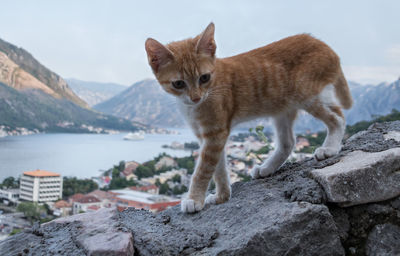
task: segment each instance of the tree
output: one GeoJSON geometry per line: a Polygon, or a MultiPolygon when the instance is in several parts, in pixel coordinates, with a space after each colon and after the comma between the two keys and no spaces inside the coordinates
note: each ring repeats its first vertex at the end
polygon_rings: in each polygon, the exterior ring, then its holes
{"type": "Polygon", "coordinates": [[[113,178],[110,183],[108,187],[108,189],[112,190],[115,189],[121,189],[126,188],[132,186],[136,186],[139,184],[133,180],[126,180],[126,178],[122,177],[116,177],[118,178],[113,178]]]}
{"type": "Polygon", "coordinates": [[[112,170],[112,177],[113,179],[121,177],[120,176],[120,172],[118,168],[114,167],[112,170]]]}
{"type": "Polygon", "coordinates": [[[180,183],[181,181],[181,176],[178,174],[177,174],[172,177],[172,181],[175,182],[180,183]]]}
{"type": "Polygon", "coordinates": [[[64,177],[63,180],[63,197],[66,198],[74,194],[79,193],[86,194],[98,189],[98,185],[93,180],[89,179],[78,179],[75,177],[64,177]]]}
{"type": "Polygon", "coordinates": [[[177,158],[176,160],[179,168],[183,168],[187,170],[188,172],[188,174],[192,174],[194,170],[195,163],[194,158],[193,156],[189,156],[187,157],[177,158]]]}
{"type": "Polygon", "coordinates": [[[155,174],[154,173],[148,166],[143,165],[139,165],[135,171],[135,175],[137,175],[138,179],[149,177],[151,177],[155,174]]]}
{"type": "Polygon", "coordinates": [[[23,212],[25,217],[33,224],[34,221],[36,221],[40,220],[40,215],[41,213],[46,211],[44,208],[36,203],[26,202],[21,202],[17,207],[17,211],[22,212],[23,212]]]}
{"type": "Polygon", "coordinates": [[[167,183],[165,182],[166,183],[162,183],[160,186],[159,190],[159,194],[167,194],[170,189],[167,183]]]}
{"type": "Polygon", "coordinates": [[[19,186],[19,179],[15,179],[15,178],[11,176],[9,177],[8,177],[3,180],[2,187],[9,189],[14,188],[18,188],[19,186]]]}

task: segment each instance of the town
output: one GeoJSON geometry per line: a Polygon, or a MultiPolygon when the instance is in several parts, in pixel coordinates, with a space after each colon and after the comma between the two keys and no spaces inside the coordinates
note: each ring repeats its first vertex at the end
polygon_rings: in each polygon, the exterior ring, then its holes
{"type": "MultiPolygon", "coordinates": [[[[1,185],[0,194],[0,240],[29,228],[36,222],[43,223],[61,217],[113,207],[121,211],[129,207],[148,210],[154,212],[159,212],[178,204],[187,191],[199,152],[199,146],[194,142],[182,144],[175,142],[169,147],[177,149],[192,150],[189,156],[178,158],[170,156],[164,153],[147,162],[141,163],[134,161],[120,162],[97,177],[81,180],[71,177],[63,177],[58,173],[47,170],[38,170],[24,171],[18,179],[11,177],[5,179],[1,185]]],[[[268,157],[274,146],[271,135],[267,133],[258,134],[254,133],[240,133],[230,137],[226,147],[227,157],[227,167],[230,173],[230,182],[245,181],[251,180],[249,173],[254,164],[258,164],[268,157]]],[[[298,136],[295,150],[288,161],[295,161],[310,157],[316,139],[324,134],[310,134],[305,136],[298,136]]],[[[211,181],[210,190],[214,190],[215,186],[211,181]]]]}

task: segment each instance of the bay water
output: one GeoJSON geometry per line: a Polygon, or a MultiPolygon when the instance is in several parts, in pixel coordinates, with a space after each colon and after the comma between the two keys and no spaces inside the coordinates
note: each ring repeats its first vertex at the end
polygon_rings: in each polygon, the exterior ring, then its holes
{"type": "Polygon", "coordinates": [[[102,170],[106,170],[123,160],[128,161],[134,160],[141,163],[152,159],[156,156],[163,152],[178,157],[190,155],[190,151],[176,150],[162,148],[162,145],[169,145],[174,141],[182,143],[186,142],[197,141],[195,137],[189,129],[179,129],[179,134],[146,134],[144,140],[134,141],[123,140],[125,133],[114,134],[39,134],[24,136],[11,136],[0,138],[0,181],[9,176],[19,177],[24,171],[29,171],[40,169],[59,173],[63,176],[75,176],[79,178],[89,178],[95,176],[99,176],[102,170]]]}

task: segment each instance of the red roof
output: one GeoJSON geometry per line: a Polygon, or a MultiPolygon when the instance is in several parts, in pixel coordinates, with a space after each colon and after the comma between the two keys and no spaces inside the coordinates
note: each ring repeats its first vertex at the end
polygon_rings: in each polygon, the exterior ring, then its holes
{"type": "Polygon", "coordinates": [[[61,200],[57,201],[54,205],[54,207],[60,209],[60,208],[64,208],[71,207],[71,204],[70,204],[64,200],[61,200]]]}
{"type": "Polygon", "coordinates": [[[24,175],[36,177],[59,177],[60,175],[60,174],[43,170],[40,170],[38,169],[34,171],[28,171],[23,173],[24,175]]]}
{"type": "Polygon", "coordinates": [[[96,190],[94,191],[93,191],[86,195],[97,197],[95,198],[98,198],[100,200],[108,199],[112,198],[112,194],[108,193],[110,192],[100,190],[96,190]]]}
{"type": "Polygon", "coordinates": [[[134,161],[126,163],[126,167],[123,172],[124,176],[128,176],[134,173],[137,168],[140,164],[134,161]]]}
{"type": "Polygon", "coordinates": [[[68,198],[70,202],[71,201],[76,201],[80,199],[86,195],[80,194],[82,193],[78,193],[76,194],[75,194],[71,196],[68,198]]]}
{"type": "Polygon", "coordinates": [[[83,203],[96,203],[101,202],[100,200],[95,197],[90,195],[87,195],[77,200],[76,201],[76,202],[83,203]]]}
{"type": "Polygon", "coordinates": [[[96,205],[90,205],[92,206],[88,206],[87,209],[93,210],[97,210],[101,208],[100,207],[96,205]]]}

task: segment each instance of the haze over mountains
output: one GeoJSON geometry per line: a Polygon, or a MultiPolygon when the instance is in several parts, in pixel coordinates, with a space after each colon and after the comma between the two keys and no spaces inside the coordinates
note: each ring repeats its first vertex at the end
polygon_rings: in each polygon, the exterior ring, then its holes
{"type": "MultiPolygon", "coordinates": [[[[94,108],[102,112],[137,121],[152,125],[166,127],[180,127],[184,126],[184,122],[178,110],[174,98],[163,91],[155,79],[147,79],[136,83],[110,99],[94,106],[94,108]]],[[[390,113],[392,109],[396,109],[400,110],[400,79],[392,83],[384,83],[377,85],[362,85],[352,82],[348,82],[354,99],[354,104],[352,108],[345,112],[348,124],[353,124],[362,120],[371,120],[374,115],[382,115],[390,113]]],[[[324,129],[324,124],[307,114],[300,114],[296,124],[296,130],[300,132],[311,130],[315,131],[324,129]]],[[[241,127],[254,127],[258,121],[247,124],[241,127]]]]}
{"type": "Polygon", "coordinates": [[[20,127],[42,131],[87,132],[93,128],[123,130],[137,130],[139,126],[144,127],[140,124],[134,124],[130,121],[96,112],[90,109],[87,103],[76,95],[70,88],[65,80],[38,62],[30,53],[7,42],[0,39],[0,125],[5,126],[10,130],[20,127]]]}
{"type": "MultiPolygon", "coordinates": [[[[88,131],[82,126],[92,126],[106,129],[129,130],[135,130],[139,127],[144,127],[141,123],[162,127],[185,127],[182,116],[179,112],[174,98],[162,90],[160,85],[153,79],[147,79],[136,83],[129,87],[113,83],[106,83],[88,82],[75,79],[64,79],[41,64],[28,52],[0,39],[0,125],[4,125],[10,128],[24,127],[41,131],[62,131],[73,132],[88,131]],[[96,110],[101,112],[91,110],[90,105],[96,110]]],[[[392,109],[400,109],[400,80],[390,83],[384,83],[377,85],[362,85],[349,81],[351,92],[354,98],[354,107],[345,113],[348,125],[363,120],[370,120],[376,115],[384,115],[390,113],[392,109]]],[[[301,114],[296,124],[296,131],[301,132],[307,130],[320,130],[324,128],[323,124],[308,115],[301,114]]],[[[246,124],[242,127],[254,127],[258,121],[246,124]]]]}
{"type": "Polygon", "coordinates": [[[157,81],[153,79],[147,79],[136,83],[110,99],[94,106],[94,109],[109,114],[143,123],[155,126],[168,127],[183,127],[184,123],[183,119],[177,108],[175,98],[163,91],[157,81]]]}
{"type": "Polygon", "coordinates": [[[89,82],[71,78],[69,79],[65,79],[72,90],[82,99],[90,106],[93,106],[97,104],[107,100],[126,89],[127,89],[127,86],[120,85],[115,83],[109,83],[89,82]]]}

